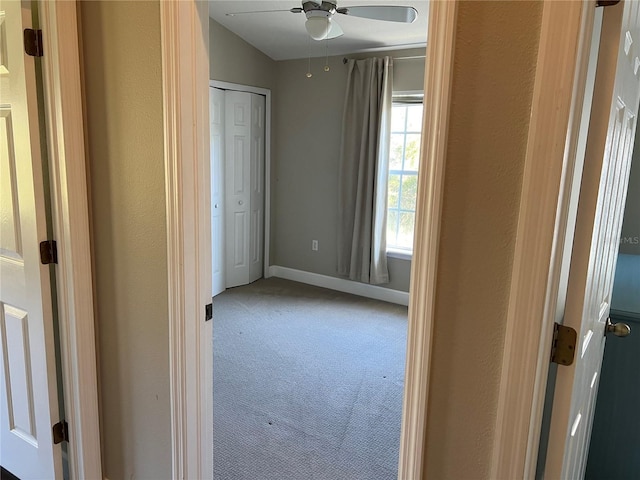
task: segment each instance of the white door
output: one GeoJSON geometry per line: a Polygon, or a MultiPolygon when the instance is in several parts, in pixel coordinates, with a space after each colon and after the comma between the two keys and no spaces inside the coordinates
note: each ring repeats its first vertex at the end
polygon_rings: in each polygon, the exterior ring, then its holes
{"type": "Polygon", "coordinates": [[[265,137],[265,97],[257,94],[230,90],[223,91],[218,89],[214,89],[219,100],[212,100],[212,108],[215,108],[215,102],[223,103],[225,115],[223,127],[215,126],[212,117],[212,176],[214,169],[215,142],[213,138],[213,129],[224,131],[223,140],[224,162],[224,236],[225,242],[224,283],[227,288],[248,284],[262,277],[263,273],[264,243],[264,229],[265,137]]]}
{"type": "Polygon", "coordinates": [[[0,5],[0,344],[1,367],[0,372],[0,464],[22,480],[62,478],[61,447],[52,442],[52,424],[58,420],[58,407],[49,267],[40,264],[39,242],[47,239],[42,160],[40,154],[34,59],[23,53],[23,29],[31,25],[30,2],[1,0],[0,5]]]}
{"type": "Polygon", "coordinates": [[[250,269],[249,282],[255,281],[262,277],[263,271],[264,227],[264,186],[265,180],[264,176],[265,154],[265,97],[257,94],[251,94],[252,123],[251,128],[251,170],[250,174],[251,180],[250,202],[251,220],[251,226],[249,235],[250,249],[250,269]]]}
{"type": "Polygon", "coordinates": [[[225,98],[226,126],[225,136],[226,150],[225,172],[226,208],[226,272],[226,284],[228,288],[249,283],[250,272],[249,268],[250,249],[249,245],[251,185],[250,181],[251,169],[251,93],[233,91],[227,90],[225,98]]]}
{"type": "MultiPolygon", "coordinates": [[[[606,55],[612,45],[617,58],[610,70],[616,69],[612,95],[606,98],[607,111],[598,113],[595,96],[589,132],[572,257],[564,324],[572,327],[579,333],[573,366],[559,366],[555,387],[548,449],[544,477],[550,479],[581,479],[584,475],[600,371],[605,341],[605,326],[609,314],[612,289],[637,119],[638,101],[640,94],[640,2],[626,2],[614,7],[606,7],[602,32],[601,51],[606,55]]],[[[604,80],[595,87],[607,88],[604,80]]],[[[598,76],[602,73],[599,63],[598,76]]]]}
{"type": "Polygon", "coordinates": [[[211,223],[212,233],[212,296],[215,296],[225,290],[225,277],[224,273],[225,265],[224,209],[224,168],[225,148],[224,144],[225,94],[223,90],[215,88],[210,88],[210,150],[211,184],[211,205],[212,219],[211,223]]]}

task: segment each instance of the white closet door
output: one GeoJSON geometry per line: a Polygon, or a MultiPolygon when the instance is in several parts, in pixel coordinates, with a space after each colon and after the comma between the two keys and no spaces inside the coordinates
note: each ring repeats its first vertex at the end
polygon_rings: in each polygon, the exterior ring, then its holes
{"type": "Polygon", "coordinates": [[[225,141],[226,159],[225,163],[226,219],[226,284],[227,288],[249,283],[250,274],[249,265],[250,251],[249,253],[251,182],[250,184],[251,118],[251,94],[247,93],[227,90],[225,94],[225,102],[226,122],[225,141]]]}
{"type": "MultiPolygon", "coordinates": [[[[227,288],[247,284],[261,278],[263,274],[264,242],[265,124],[265,96],[250,93],[227,90],[224,94],[224,106],[225,118],[224,122],[225,180],[225,283],[227,288]]],[[[215,148],[212,139],[212,157],[215,148]]]]}
{"type": "Polygon", "coordinates": [[[211,206],[212,218],[211,222],[212,234],[212,297],[225,290],[225,260],[224,211],[225,197],[224,184],[225,133],[225,94],[223,90],[215,88],[210,88],[210,153],[211,175],[211,206]]]}
{"type": "Polygon", "coordinates": [[[264,186],[265,180],[264,175],[265,153],[265,97],[257,94],[251,94],[251,110],[252,114],[251,129],[251,168],[250,211],[251,215],[250,236],[250,282],[256,281],[263,276],[264,225],[264,186]]]}

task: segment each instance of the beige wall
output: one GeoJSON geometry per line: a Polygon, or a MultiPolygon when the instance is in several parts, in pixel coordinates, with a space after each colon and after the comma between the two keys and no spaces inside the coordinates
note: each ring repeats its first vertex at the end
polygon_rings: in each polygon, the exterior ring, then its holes
{"type": "Polygon", "coordinates": [[[540,2],[483,2],[460,2],[456,35],[451,112],[448,146],[436,297],[436,313],[429,398],[427,439],[425,454],[425,479],[485,479],[489,477],[507,309],[517,222],[542,8],[540,2]]]}
{"type": "Polygon", "coordinates": [[[86,102],[87,150],[90,173],[92,237],[99,360],[101,421],[104,474],[108,479],[168,479],[170,470],[169,373],[167,283],[163,141],[159,2],[81,2],[80,9],[86,102]]]}

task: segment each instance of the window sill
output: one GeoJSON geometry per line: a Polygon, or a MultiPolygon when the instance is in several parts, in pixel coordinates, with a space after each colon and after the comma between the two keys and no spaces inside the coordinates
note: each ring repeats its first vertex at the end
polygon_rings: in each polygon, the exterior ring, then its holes
{"type": "Polygon", "coordinates": [[[388,249],[386,253],[388,258],[393,258],[405,260],[412,260],[412,251],[399,250],[393,249],[388,249]]]}

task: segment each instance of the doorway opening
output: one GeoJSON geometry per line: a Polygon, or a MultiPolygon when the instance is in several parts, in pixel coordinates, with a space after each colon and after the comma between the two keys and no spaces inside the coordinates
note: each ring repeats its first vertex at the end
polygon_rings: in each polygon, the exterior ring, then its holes
{"type": "MultiPolygon", "coordinates": [[[[213,413],[214,478],[253,478],[266,475],[281,478],[337,478],[353,471],[372,479],[397,477],[402,415],[407,335],[407,313],[411,252],[406,241],[387,255],[393,285],[377,286],[346,280],[336,274],[336,236],[338,162],[347,71],[343,55],[327,57],[330,70],[309,79],[307,59],[274,61],[253,49],[251,61],[247,56],[248,44],[211,21],[212,55],[219,63],[212,65],[211,84],[211,131],[213,311],[213,368],[214,388],[213,413]],[[228,188],[237,177],[223,170],[233,155],[228,143],[239,141],[236,136],[221,132],[222,97],[233,91],[265,96],[267,133],[264,143],[264,278],[238,286],[218,279],[230,260],[235,261],[234,246],[215,250],[228,237],[229,224],[237,218],[229,210],[228,188]],[[262,65],[252,78],[246,71],[243,81],[260,87],[228,82],[218,65],[235,55],[235,64],[262,65]],[[225,44],[224,53],[215,49],[220,42],[225,44]]],[[[423,48],[391,52],[396,57],[394,99],[403,118],[393,131],[396,150],[414,157],[394,163],[392,185],[396,188],[394,232],[413,238],[413,224],[407,234],[405,222],[414,212],[416,197],[425,58],[423,48]]]]}

